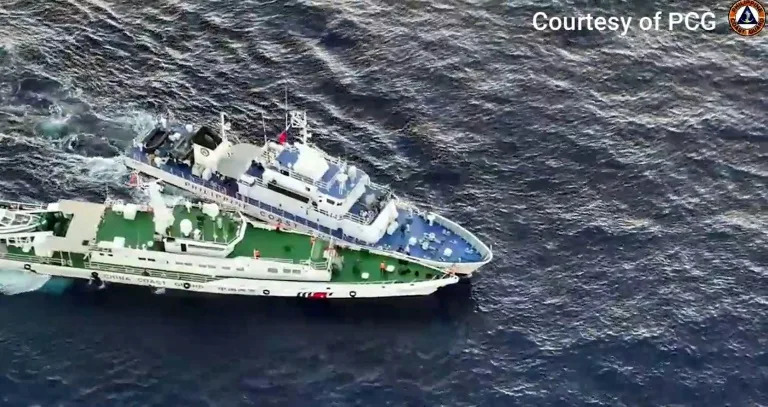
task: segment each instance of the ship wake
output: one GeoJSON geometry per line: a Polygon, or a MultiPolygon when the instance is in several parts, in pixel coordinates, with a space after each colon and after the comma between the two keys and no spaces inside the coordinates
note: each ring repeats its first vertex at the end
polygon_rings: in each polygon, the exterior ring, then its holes
{"type": "Polygon", "coordinates": [[[0,294],[5,295],[13,295],[36,291],[42,288],[51,278],[50,276],[40,275],[21,271],[9,270],[0,270],[0,294]]]}

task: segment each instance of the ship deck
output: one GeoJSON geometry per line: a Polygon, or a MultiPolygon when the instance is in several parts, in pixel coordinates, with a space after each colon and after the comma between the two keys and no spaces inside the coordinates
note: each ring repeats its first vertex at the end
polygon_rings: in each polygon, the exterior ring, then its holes
{"type": "MultiPolygon", "coordinates": [[[[373,253],[366,250],[357,250],[337,248],[337,255],[343,260],[332,267],[332,282],[358,283],[363,282],[406,282],[421,281],[439,277],[442,273],[430,267],[415,263],[373,253]]],[[[295,263],[307,261],[318,262],[325,261],[323,254],[331,243],[323,239],[314,239],[309,235],[287,231],[271,230],[247,224],[243,239],[235,245],[228,257],[244,257],[253,258],[257,249],[261,258],[288,260],[295,263]]],[[[107,208],[97,233],[97,241],[113,241],[115,237],[124,237],[126,246],[134,248],[145,248],[149,250],[160,250],[158,245],[147,245],[154,239],[154,227],[153,214],[149,212],[137,212],[134,220],[127,220],[121,215],[107,208]]],[[[227,215],[219,215],[224,219],[220,228],[217,222],[194,207],[189,213],[185,207],[179,206],[173,209],[175,220],[170,230],[170,236],[181,236],[179,225],[183,219],[190,219],[202,231],[202,239],[224,243],[224,239],[230,241],[236,234],[239,221],[227,215]]]]}
{"type": "Polygon", "coordinates": [[[341,249],[338,255],[343,257],[342,268],[334,269],[332,275],[332,282],[398,282],[403,283],[428,280],[440,277],[443,273],[432,268],[419,264],[371,253],[366,250],[360,251],[348,249],[341,249]],[[368,278],[363,278],[363,273],[368,273],[368,278]],[[380,268],[383,263],[384,269],[380,268]]]}
{"type": "MultiPolygon", "coordinates": [[[[139,247],[153,241],[155,229],[152,213],[139,211],[136,214],[135,219],[131,220],[125,219],[123,215],[114,211],[110,208],[105,211],[96,236],[96,241],[113,241],[115,237],[124,237],[126,245],[134,248],[139,247]]],[[[169,237],[183,237],[180,226],[182,221],[186,219],[192,221],[193,227],[200,230],[202,241],[225,244],[232,241],[236,236],[240,219],[234,219],[227,215],[218,215],[221,220],[221,227],[217,222],[206,215],[198,208],[193,207],[188,211],[184,206],[178,206],[173,209],[174,223],[167,232],[169,237]]]]}
{"type": "Polygon", "coordinates": [[[405,253],[405,248],[408,244],[409,239],[413,237],[417,238],[417,244],[410,246],[408,254],[415,257],[430,260],[456,263],[479,262],[483,260],[483,256],[464,239],[437,222],[430,223],[426,218],[415,213],[411,215],[407,209],[398,208],[397,222],[401,226],[391,234],[385,234],[376,245],[381,247],[385,250],[390,250],[405,253]],[[445,249],[450,249],[450,256],[445,256],[445,249]],[[427,241],[427,246],[424,250],[422,244],[427,241]],[[405,224],[409,225],[406,230],[405,224]]]}
{"type": "MultiPolygon", "coordinates": [[[[243,240],[238,243],[229,257],[253,257],[256,250],[258,250],[261,258],[274,258],[287,259],[295,261],[305,261],[310,259],[313,261],[322,261],[322,248],[318,253],[313,247],[310,236],[284,231],[269,230],[248,225],[243,240]]],[[[321,242],[318,239],[316,243],[321,242]]]]}

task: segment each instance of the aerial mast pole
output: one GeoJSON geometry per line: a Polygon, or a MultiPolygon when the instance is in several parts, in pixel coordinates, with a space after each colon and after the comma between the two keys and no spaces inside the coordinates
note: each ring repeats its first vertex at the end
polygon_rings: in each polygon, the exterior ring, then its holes
{"type": "Polygon", "coordinates": [[[287,85],[285,85],[285,129],[288,129],[288,94],[287,85]]]}
{"type": "Polygon", "coordinates": [[[262,112],[261,119],[262,117],[262,121],[264,140],[264,146],[268,145],[267,144],[267,136],[265,124],[264,118],[262,112]]]}

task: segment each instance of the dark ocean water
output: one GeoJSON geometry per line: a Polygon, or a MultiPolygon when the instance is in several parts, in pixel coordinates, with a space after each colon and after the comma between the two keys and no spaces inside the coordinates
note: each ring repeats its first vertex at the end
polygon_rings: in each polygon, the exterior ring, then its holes
{"type": "Polygon", "coordinates": [[[392,184],[401,195],[456,219],[493,244],[496,259],[469,283],[426,299],[321,304],[275,299],[156,296],[143,290],[118,288],[97,294],[57,289],[0,297],[0,406],[153,406],[386,405],[390,406],[639,405],[745,406],[768,405],[768,46],[766,34],[746,40],[730,32],[724,19],[730,2],[512,1],[273,2],[196,0],[0,0],[0,198],[46,202],[63,198],[103,199],[106,192],[127,197],[125,170],[113,158],[165,108],[190,121],[215,120],[219,111],[231,113],[240,137],[261,138],[261,114],[274,135],[282,121],[283,88],[289,87],[291,107],[308,110],[318,144],[372,173],[377,181],[392,184]],[[719,29],[710,33],[679,31],[612,33],[541,33],[531,27],[533,13],[646,16],[658,11],[716,11],[719,29]]]}

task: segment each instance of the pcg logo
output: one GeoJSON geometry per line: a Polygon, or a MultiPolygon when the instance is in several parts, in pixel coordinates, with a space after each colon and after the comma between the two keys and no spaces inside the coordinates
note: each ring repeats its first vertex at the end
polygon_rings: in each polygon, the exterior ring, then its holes
{"type": "Polygon", "coordinates": [[[729,14],[729,20],[731,28],[737,33],[743,36],[754,36],[761,32],[765,25],[765,21],[766,15],[764,7],[757,0],[739,0],[731,8],[729,14]]]}

